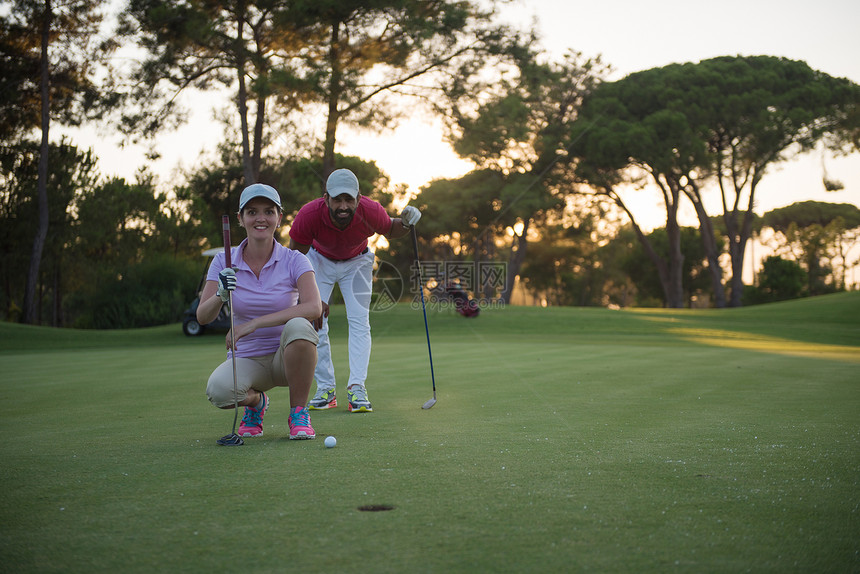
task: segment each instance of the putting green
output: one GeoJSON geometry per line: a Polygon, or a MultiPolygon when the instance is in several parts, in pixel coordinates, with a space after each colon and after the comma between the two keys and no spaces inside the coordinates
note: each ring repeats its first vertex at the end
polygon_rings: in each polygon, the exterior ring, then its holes
{"type": "MultiPolygon", "coordinates": [[[[428,314],[439,401],[431,410],[420,409],[432,395],[423,318],[406,304],[371,316],[374,339],[368,388],[375,412],[349,415],[344,408],[312,412],[317,441],[287,441],[288,394],[274,389],[262,436],[239,447],[218,447],[214,441],[231,429],[232,413],[215,410],[204,398],[205,377],[223,357],[222,336],[184,337],[178,325],[133,331],[75,332],[0,323],[3,373],[0,427],[4,435],[0,513],[0,559],[9,572],[153,572],[170,568],[185,572],[403,572],[718,571],[795,572],[860,570],[860,392],[857,365],[860,348],[860,292],[744,309],[701,311],[505,308],[469,320],[450,312],[428,314]],[[322,438],[335,435],[338,447],[325,449],[322,438]]],[[[335,306],[331,319],[335,362],[340,382],[347,376],[345,315],[335,306]]]]}

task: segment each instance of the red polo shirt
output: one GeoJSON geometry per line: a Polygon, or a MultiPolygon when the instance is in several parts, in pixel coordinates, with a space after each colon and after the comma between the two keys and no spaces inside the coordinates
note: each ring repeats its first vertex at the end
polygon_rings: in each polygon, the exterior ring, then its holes
{"type": "Polygon", "coordinates": [[[305,204],[298,212],[292,224],[289,234],[291,238],[298,243],[311,246],[324,256],[333,260],[345,260],[359,255],[368,245],[367,239],[377,233],[385,235],[391,230],[392,220],[381,204],[365,196],[360,196],[356,211],[350,224],[343,230],[336,227],[332,221],[325,201],[322,197],[305,204]]]}

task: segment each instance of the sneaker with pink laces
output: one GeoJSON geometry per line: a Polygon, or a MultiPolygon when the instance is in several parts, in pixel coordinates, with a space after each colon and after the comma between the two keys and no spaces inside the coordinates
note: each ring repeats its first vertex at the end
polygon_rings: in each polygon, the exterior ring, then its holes
{"type": "Polygon", "coordinates": [[[307,407],[299,406],[291,409],[289,417],[290,439],[292,440],[315,439],[315,432],[311,425],[310,415],[307,407]]]}
{"type": "Polygon", "coordinates": [[[263,398],[263,402],[262,406],[258,408],[250,407],[245,407],[244,415],[238,431],[239,436],[246,437],[255,437],[263,435],[262,421],[269,404],[269,399],[265,393],[261,393],[263,398]]]}

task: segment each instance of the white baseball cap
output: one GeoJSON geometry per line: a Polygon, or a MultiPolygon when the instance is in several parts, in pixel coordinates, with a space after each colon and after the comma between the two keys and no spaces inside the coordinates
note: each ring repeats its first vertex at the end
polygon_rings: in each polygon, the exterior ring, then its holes
{"type": "Polygon", "coordinates": [[[240,212],[249,201],[257,197],[263,197],[275,203],[279,209],[282,209],[279,193],[272,187],[268,185],[256,183],[245,188],[240,196],[239,207],[240,212]]]}
{"type": "Polygon", "coordinates": [[[358,197],[359,191],[359,183],[357,178],[353,172],[348,169],[343,168],[333,171],[329,176],[326,183],[326,193],[331,197],[336,197],[342,194],[346,194],[354,198],[358,197]]]}

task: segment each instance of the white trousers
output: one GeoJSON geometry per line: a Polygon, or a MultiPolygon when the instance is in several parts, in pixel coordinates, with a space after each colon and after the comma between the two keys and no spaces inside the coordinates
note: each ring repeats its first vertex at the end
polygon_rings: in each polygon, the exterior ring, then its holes
{"type": "MultiPolygon", "coordinates": [[[[371,301],[372,278],[375,255],[371,250],[345,261],[332,261],[311,248],[307,255],[314,269],[316,280],[322,301],[328,302],[335,284],[339,286],[344,301],[348,325],[348,359],[350,371],[347,388],[356,385],[365,386],[371,351],[371,338],[369,316],[369,309],[371,301]]],[[[335,389],[335,376],[328,333],[328,319],[325,319],[319,333],[319,342],[317,346],[317,363],[315,371],[317,390],[335,389]]]]}

